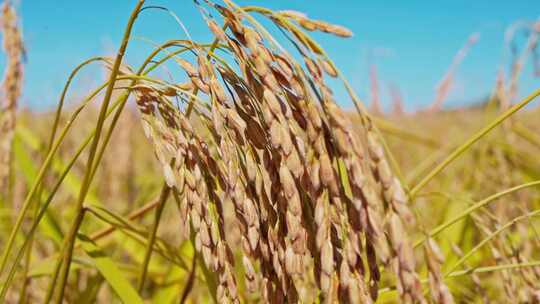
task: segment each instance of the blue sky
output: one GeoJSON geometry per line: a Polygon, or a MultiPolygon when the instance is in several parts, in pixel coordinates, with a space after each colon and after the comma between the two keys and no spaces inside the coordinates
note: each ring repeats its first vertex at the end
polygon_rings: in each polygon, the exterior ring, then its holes
{"type": "MultiPolygon", "coordinates": [[[[294,9],[307,13],[310,17],[344,25],[354,31],[355,37],[348,39],[340,39],[317,33],[317,38],[350,80],[361,97],[369,100],[368,59],[378,65],[379,83],[383,103],[389,104],[388,86],[392,84],[399,86],[408,110],[417,109],[430,103],[434,95],[434,88],[444,74],[456,52],[463,45],[470,34],[477,31],[482,35],[458,70],[453,90],[448,99],[448,105],[456,106],[476,101],[488,95],[493,87],[498,69],[502,64],[508,69],[509,59],[508,51],[504,49],[504,30],[516,20],[536,20],[540,15],[540,3],[536,0],[516,0],[388,1],[306,1],[275,1],[243,0],[236,3],[261,5],[276,9],[294,9]]],[[[23,104],[38,109],[44,109],[55,104],[70,70],[83,60],[92,56],[114,53],[135,0],[54,1],[22,0],[18,5],[22,17],[28,60],[26,65],[23,104]]],[[[133,35],[161,42],[173,38],[186,38],[169,14],[155,10],[150,10],[143,13],[136,23],[133,35]]],[[[192,1],[170,1],[147,0],[147,4],[166,6],[176,13],[198,40],[208,40],[210,35],[192,1]]],[[[127,63],[137,66],[151,49],[147,42],[136,40],[128,48],[127,63]]],[[[100,71],[90,69],[79,77],[74,94],[96,85],[103,76],[100,71]]],[[[523,74],[520,89],[521,97],[540,85],[540,78],[533,78],[530,60],[523,74]]],[[[350,107],[341,89],[335,88],[343,106],[350,107]]],[[[1,58],[0,65],[2,71],[6,61],[1,58]]]]}

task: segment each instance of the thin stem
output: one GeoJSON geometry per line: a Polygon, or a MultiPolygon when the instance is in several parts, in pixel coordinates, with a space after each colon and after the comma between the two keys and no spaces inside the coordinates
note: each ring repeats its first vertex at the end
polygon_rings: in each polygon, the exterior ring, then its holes
{"type": "MultiPolygon", "coordinates": [[[[458,277],[466,275],[482,273],[496,272],[497,271],[515,269],[519,268],[534,267],[540,266],[540,261],[530,261],[532,262],[514,263],[483,267],[473,268],[456,271],[449,273],[447,277],[450,278],[458,277]]],[[[396,286],[390,286],[378,290],[379,295],[390,292],[396,290],[396,286]]],[[[429,279],[423,279],[419,281],[423,284],[429,283],[429,279]]]]}
{"type": "MultiPolygon", "coordinates": [[[[127,216],[129,220],[134,220],[143,216],[150,211],[157,207],[159,203],[159,198],[145,205],[131,213],[127,216]]],[[[110,227],[105,228],[96,232],[89,237],[93,240],[91,241],[96,241],[110,234],[118,228],[114,226],[110,226],[110,227]]]]}
{"type": "Polygon", "coordinates": [[[403,139],[409,142],[415,142],[422,145],[432,148],[438,148],[442,145],[438,141],[429,137],[423,136],[410,131],[402,127],[399,127],[387,122],[387,121],[374,116],[373,115],[372,119],[374,123],[381,131],[381,132],[389,134],[403,139]]]}
{"type": "MultiPolygon", "coordinates": [[[[60,99],[56,110],[51,133],[49,139],[45,155],[48,155],[51,151],[54,145],[54,141],[59,125],[60,119],[68,89],[75,77],[81,69],[95,61],[102,61],[106,59],[103,57],[93,57],[79,64],[71,73],[62,91],[60,99]]],[[[33,244],[33,234],[29,234],[28,238],[30,239],[29,244],[26,249],[26,258],[23,273],[24,280],[22,289],[20,293],[21,298],[20,303],[26,303],[26,292],[29,281],[27,277],[31,260],[31,255],[33,244]]],[[[40,201],[43,189],[43,185],[40,181],[36,197],[35,217],[39,214],[40,201]]],[[[46,166],[43,181],[46,177],[48,172],[49,166],[46,166]]]]}
{"type": "Polygon", "coordinates": [[[19,213],[4,250],[0,264],[0,275],[2,274],[6,265],[7,261],[15,240],[15,238],[20,228],[28,210],[31,202],[39,187],[40,183],[43,179],[48,167],[59,148],[60,145],[67,134],[78,115],[82,111],[89,101],[93,99],[107,84],[104,84],[97,89],[84,100],[81,106],[80,106],[75,110],[70,119],[64,128],[50,151],[47,155],[28,194],[19,213]]]}
{"type": "MultiPolygon", "coordinates": [[[[110,225],[116,225],[118,230],[144,247],[147,244],[146,239],[147,234],[144,229],[125,219],[119,215],[108,211],[104,208],[97,206],[88,205],[84,208],[98,219],[110,225]]],[[[166,260],[176,265],[187,271],[188,267],[184,260],[177,254],[175,252],[173,248],[163,240],[156,236],[156,241],[154,244],[154,251],[162,256],[166,260]]]]}
{"type": "Polygon", "coordinates": [[[93,57],[83,62],[76,67],[70,74],[61,94],[61,95],[55,114],[55,118],[53,124],[51,133],[48,144],[48,152],[49,152],[54,142],[60,119],[67,92],[74,78],[79,71],[84,67],[95,61],[103,61],[107,59],[104,57],[93,57]]]}
{"type": "Polygon", "coordinates": [[[450,155],[424,177],[409,193],[411,198],[414,198],[417,193],[432,179],[447,167],[448,165],[462,154],[475,143],[497,126],[507,119],[509,117],[535,99],[540,93],[540,88],[530,95],[517,104],[516,104],[478,132],[463,144],[455,149],[450,155]]]}
{"type": "MultiPolygon", "coordinates": [[[[34,240],[33,234],[28,234],[28,240],[29,244],[25,251],[25,259],[23,267],[23,274],[22,276],[23,280],[22,287],[20,292],[20,296],[19,303],[22,304],[26,303],[27,300],[26,295],[27,289],[31,279],[27,276],[30,268],[31,259],[34,240]]],[[[35,215],[34,216],[38,215],[39,208],[40,206],[39,201],[39,197],[35,203],[34,211],[35,215]]]]}
{"type": "MultiPolygon", "coordinates": [[[[28,233],[28,235],[32,236],[37,228],[40,221],[45,214],[49,205],[52,201],[62,182],[67,175],[74,164],[86,146],[91,140],[91,135],[85,142],[78,150],[75,155],[61,175],[58,181],[49,195],[48,199],[46,200],[41,208],[39,213],[36,217],[28,233]]],[[[25,238],[25,239],[10,269],[8,277],[5,282],[0,295],[0,302],[3,301],[15,272],[15,268],[18,264],[22,256],[23,251],[29,243],[30,238],[25,238]]],[[[47,303],[51,300],[50,299],[45,302],[47,303]]],[[[52,289],[50,294],[52,297],[52,289]]],[[[55,281],[53,280],[51,283],[55,281]]]]}
{"type": "Polygon", "coordinates": [[[530,212],[524,215],[518,216],[502,226],[480,242],[472,249],[464,255],[449,269],[445,275],[445,277],[449,276],[450,274],[460,266],[471,256],[476,252],[488,242],[503,231],[515,224],[515,223],[524,219],[528,219],[537,215],[540,214],[540,210],[535,210],[537,211],[530,212]]]}
{"type": "Polygon", "coordinates": [[[456,271],[449,274],[448,277],[455,277],[477,273],[481,273],[498,271],[518,268],[529,267],[533,267],[540,266],[540,261],[530,261],[532,262],[515,263],[499,265],[484,267],[475,268],[464,270],[456,271]]]}
{"type": "Polygon", "coordinates": [[[534,132],[530,130],[522,124],[518,122],[517,122],[513,124],[512,129],[518,135],[537,147],[540,147],[540,138],[537,133],[534,132]]]}
{"type": "Polygon", "coordinates": [[[180,300],[180,304],[184,304],[189,294],[193,288],[194,283],[197,264],[197,253],[195,250],[193,255],[191,269],[186,283],[184,288],[182,292],[182,295],[180,300]]]}
{"type": "Polygon", "coordinates": [[[63,247],[63,255],[59,258],[57,263],[57,267],[60,266],[60,273],[59,271],[60,279],[59,284],[60,286],[57,297],[56,303],[61,304],[63,301],[65,287],[67,284],[67,278],[71,262],[71,259],[73,248],[74,237],[77,233],[79,228],[83,221],[86,209],[82,205],[78,208],[74,222],[71,227],[63,247]]]}
{"type": "MultiPolygon", "coordinates": [[[[476,203],[448,221],[440,225],[434,229],[429,232],[428,237],[433,237],[443,231],[447,228],[480,208],[501,197],[506,195],[520,190],[526,188],[540,185],[540,181],[535,181],[523,184],[522,184],[495,194],[487,198],[476,203]]],[[[426,241],[427,237],[425,237],[415,243],[414,246],[415,248],[419,246],[426,241]]]]}
{"type": "MultiPolygon", "coordinates": [[[[88,136],[78,149],[60,176],[57,182],[54,186],[39,213],[34,220],[31,228],[28,233],[29,236],[33,235],[39,224],[46,212],[48,207],[52,201],[64,180],[79,157],[90,142],[95,134],[95,130],[88,135],[88,136]]],[[[2,290],[0,296],[0,302],[2,302],[6,294],[8,288],[13,277],[15,268],[18,264],[22,256],[23,251],[29,243],[29,238],[26,237],[10,269],[8,277],[2,287],[2,290]]],[[[51,281],[52,284],[49,285],[49,289],[53,287],[58,273],[55,273],[54,277],[51,281]]],[[[107,116],[118,106],[118,100],[111,108],[107,116]]],[[[45,302],[51,301],[50,299],[45,302]]]]}
{"type": "Polygon", "coordinates": [[[142,264],[138,282],[138,290],[140,294],[143,289],[146,277],[151,256],[156,238],[156,236],[160,221],[163,210],[166,202],[170,194],[171,188],[164,184],[161,190],[160,198],[157,206],[154,221],[151,228],[150,235],[147,245],[145,256],[142,264]]]}
{"type": "Polygon", "coordinates": [[[129,40],[132,28],[141,8],[145,1],[140,0],[135,7],[131,15],[126,28],[123,39],[112,68],[108,86],[103,100],[103,104],[100,111],[97,123],[96,132],[90,150],[87,162],[86,170],[77,203],[77,215],[68,235],[66,236],[65,249],[62,260],[63,267],[59,283],[60,287],[57,299],[57,304],[62,302],[72,257],[73,247],[76,235],[81,224],[84,213],[83,204],[90,186],[92,179],[92,171],[94,159],[96,154],[107,111],[119,71],[129,40]]]}

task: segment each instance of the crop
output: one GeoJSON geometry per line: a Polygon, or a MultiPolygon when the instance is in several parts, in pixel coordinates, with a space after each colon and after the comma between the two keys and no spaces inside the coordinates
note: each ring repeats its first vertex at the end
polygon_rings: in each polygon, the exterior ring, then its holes
{"type": "MultiPolygon", "coordinates": [[[[406,116],[393,120],[370,114],[325,51],[308,33],[315,31],[350,38],[351,30],[292,11],[274,11],[254,6],[241,7],[228,0],[222,4],[194,2],[215,39],[208,42],[195,41],[178,17],[164,7],[146,6],[139,0],[130,16],[116,57],[92,57],[75,68],[67,81],[52,119],[48,119],[50,134],[37,135],[21,126],[5,147],[15,150],[15,169],[10,165],[0,166],[18,182],[3,187],[13,194],[2,199],[2,256],[0,262],[0,302],[109,302],[116,298],[126,303],[205,301],[224,303],[253,302],[322,302],[365,303],[393,301],[408,303],[448,303],[505,297],[509,301],[540,301],[540,267],[538,226],[540,171],[538,160],[539,136],[531,130],[535,109],[510,120],[540,94],[540,89],[518,103],[503,102],[496,94],[478,111],[443,113],[439,110],[447,91],[441,93],[423,124],[430,134],[415,129],[406,116]],[[138,15],[160,9],[176,19],[188,39],[172,39],[157,46],[137,69],[123,63],[138,15]],[[64,105],[78,72],[92,64],[102,64],[107,71],[107,80],[70,109],[64,105]],[[330,82],[344,85],[357,112],[350,113],[339,107],[330,82]],[[479,131],[456,135],[444,129],[460,119],[479,131]],[[181,72],[181,81],[169,81],[154,72],[165,65],[181,72]],[[263,21],[277,26],[280,36],[270,34],[263,21]],[[33,156],[20,147],[33,144],[33,156]],[[39,166],[31,166],[31,158],[40,159],[39,166]]],[[[19,92],[22,45],[16,31],[4,25],[5,48],[10,58],[5,84],[10,96],[6,114],[12,117],[19,92]]]]}

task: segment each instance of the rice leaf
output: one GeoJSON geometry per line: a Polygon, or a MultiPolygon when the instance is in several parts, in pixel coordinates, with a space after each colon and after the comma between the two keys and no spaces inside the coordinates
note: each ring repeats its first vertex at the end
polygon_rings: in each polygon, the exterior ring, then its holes
{"type": "Polygon", "coordinates": [[[80,243],[82,248],[94,262],[96,267],[119,297],[123,303],[143,303],[143,301],[134,288],[117,267],[115,262],[114,262],[88,237],[79,233],[77,237],[80,243]]]}

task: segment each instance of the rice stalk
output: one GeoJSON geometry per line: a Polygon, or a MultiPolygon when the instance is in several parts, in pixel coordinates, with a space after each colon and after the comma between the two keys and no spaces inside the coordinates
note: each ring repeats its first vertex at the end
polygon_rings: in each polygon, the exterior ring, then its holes
{"type": "Polygon", "coordinates": [[[3,48],[6,55],[6,66],[2,83],[2,101],[0,104],[0,189],[2,193],[0,200],[7,204],[11,190],[9,185],[12,174],[12,145],[16,123],[17,110],[18,104],[22,89],[24,48],[18,17],[14,8],[10,1],[4,1],[2,8],[2,16],[1,20],[2,24],[3,48]]]}
{"type": "MultiPolygon", "coordinates": [[[[228,0],[222,4],[209,1],[194,2],[214,39],[211,43],[195,42],[178,17],[163,7],[142,7],[144,1],[139,1],[129,21],[122,44],[115,60],[102,57],[89,60],[74,70],[62,95],[46,156],[18,216],[3,253],[0,270],[3,280],[1,299],[14,299],[9,292],[21,286],[18,274],[39,281],[30,271],[30,258],[19,271],[22,256],[57,259],[52,271],[47,271],[48,288],[38,288],[27,296],[68,303],[87,294],[78,289],[94,290],[95,266],[80,261],[77,233],[89,229],[94,240],[110,236],[102,248],[129,268],[128,278],[149,301],[199,299],[225,303],[254,302],[282,303],[311,302],[375,303],[391,288],[402,303],[452,302],[479,298],[468,287],[473,286],[487,299],[480,273],[495,271],[496,283],[512,302],[533,299],[539,272],[533,251],[539,247],[528,234],[536,231],[535,223],[524,215],[510,216],[517,220],[500,228],[508,215],[536,208],[533,187],[538,185],[534,169],[523,164],[526,157],[534,154],[515,144],[508,132],[471,147],[538,95],[537,91],[490,122],[428,173],[410,192],[402,185],[401,162],[404,154],[393,155],[377,126],[410,142],[415,141],[432,149],[440,147],[440,142],[399,128],[371,115],[323,49],[307,32],[318,31],[342,37],[352,37],[351,30],[293,11],[273,11],[256,6],[240,7],[228,0]],[[139,112],[137,122],[148,141],[139,145],[139,149],[153,153],[161,175],[149,174],[148,178],[163,184],[160,199],[124,216],[111,210],[111,205],[98,206],[86,203],[94,179],[103,179],[99,187],[121,173],[114,173],[114,156],[129,153],[110,146],[124,142],[113,136],[115,130],[126,131],[120,117],[131,100],[139,112]],[[173,39],[157,45],[137,70],[122,63],[132,27],[139,12],[153,8],[167,11],[183,29],[188,39],[173,39]],[[69,173],[83,174],[70,228],[60,249],[33,249],[32,238],[49,207],[62,208],[62,188],[69,173]],[[110,69],[109,80],[84,99],[57,136],[61,113],[68,86],[81,67],[98,60],[110,69]],[[66,137],[80,113],[102,90],[106,92],[96,121],[59,174],[50,188],[44,181],[61,145],[71,144],[66,137]],[[342,108],[329,83],[334,79],[343,83],[357,109],[357,121],[342,108]],[[466,166],[471,164],[464,151],[482,159],[474,163],[492,169],[487,172],[476,171],[461,180],[465,166],[450,169],[449,164],[461,156],[466,166]],[[37,209],[22,244],[16,241],[32,203],[44,192],[49,195],[37,209]],[[519,184],[475,203],[456,187],[481,187],[480,195],[512,184],[519,184]],[[180,73],[182,81],[160,79],[151,73],[164,64],[180,73]],[[504,196],[526,202],[521,209],[490,203],[504,196]],[[442,196],[446,205],[440,217],[422,218],[423,209],[436,210],[442,196]],[[450,277],[470,274],[475,283],[448,282],[450,277]],[[141,220],[155,209],[150,228],[126,219],[141,220]],[[277,26],[282,36],[272,35],[263,25],[263,19],[277,26]],[[170,213],[166,201],[171,192],[177,204],[177,213],[170,213]],[[436,227],[414,243],[425,222],[436,227]],[[474,248],[474,233],[480,231],[489,235],[474,248]],[[451,183],[449,179],[458,181],[439,192],[435,183],[451,183]],[[415,248],[424,244],[424,258],[416,256],[415,248]],[[183,261],[182,254],[193,257],[191,269],[183,261]],[[456,258],[449,254],[449,245],[462,253],[456,258]],[[486,262],[472,261],[472,253],[481,255],[486,262]],[[82,165],[75,164],[84,152],[88,160],[82,165]],[[452,178],[434,179],[444,170],[452,178]],[[434,240],[444,234],[451,244],[434,240]],[[480,268],[453,271],[462,265],[480,268]],[[111,234],[118,230],[131,241],[111,234]],[[432,193],[420,193],[430,183],[432,193]],[[481,267],[492,262],[501,267],[481,267]],[[449,272],[446,265],[455,265],[449,272]]],[[[115,300],[107,289],[94,297],[106,303],[115,300]]]]}

